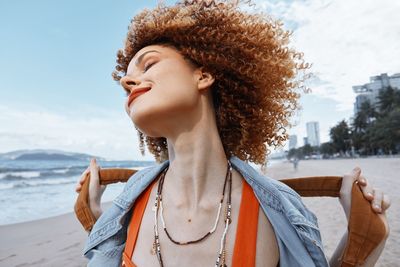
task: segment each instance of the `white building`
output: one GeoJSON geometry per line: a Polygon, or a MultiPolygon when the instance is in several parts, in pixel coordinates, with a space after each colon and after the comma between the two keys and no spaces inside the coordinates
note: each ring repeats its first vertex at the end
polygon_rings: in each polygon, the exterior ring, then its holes
{"type": "Polygon", "coordinates": [[[320,134],[319,123],[315,121],[311,122],[307,122],[306,124],[307,134],[307,138],[308,144],[310,144],[312,146],[320,146],[320,134]]]}
{"type": "Polygon", "coordinates": [[[289,138],[289,150],[292,149],[296,148],[297,144],[297,135],[290,135],[289,138]]]}
{"type": "Polygon", "coordinates": [[[389,77],[386,72],[382,74],[377,76],[370,77],[370,82],[363,85],[352,86],[353,91],[357,94],[355,103],[354,104],[354,114],[358,113],[362,103],[369,100],[371,104],[377,107],[379,92],[384,88],[391,86],[392,88],[396,88],[400,90],[400,73],[395,74],[389,77]]]}

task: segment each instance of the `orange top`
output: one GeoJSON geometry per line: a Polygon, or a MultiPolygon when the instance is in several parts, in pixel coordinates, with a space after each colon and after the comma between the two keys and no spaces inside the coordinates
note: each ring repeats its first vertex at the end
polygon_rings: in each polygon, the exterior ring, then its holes
{"type": "MultiPolygon", "coordinates": [[[[238,223],[232,261],[232,267],[255,267],[257,233],[258,221],[259,203],[254,194],[252,189],[244,179],[243,181],[242,197],[241,200],[238,223]]],[[[134,210],[128,229],[127,239],[122,260],[122,267],[137,267],[131,260],[135,246],[141,222],[152,188],[156,181],[153,182],[138,198],[135,204],[134,210]]]]}

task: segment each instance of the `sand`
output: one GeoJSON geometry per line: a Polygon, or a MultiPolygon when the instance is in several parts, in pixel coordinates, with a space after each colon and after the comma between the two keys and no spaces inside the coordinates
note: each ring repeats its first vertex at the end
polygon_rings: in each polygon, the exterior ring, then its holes
{"type": "MultiPolygon", "coordinates": [[[[72,266],[86,266],[87,260],[83,257],[82,252],[87,234],[81,226],[72,212],[62,215],[40,220],[9,225],[0,226],[0,266],[8,267],[15,266],[72,266]]],[[[392,205],[387,213],[391,232],[384,251],[376,266],[400,266],[396,261],[400,251],[400,237],[399,212],[400,196],[399,192],[400,186],[399,176],[400,170],[400,158],[369,159],[327,160],[320,160],[300,161],[297,173],[293,169],[292,163],[281,163],[270,167],[267,171],[267,175],[276,179],[316,175],[341,175],[352,170],[354,166],[359,166],[367,178],[374,186],[382,189],[391,197],[392,205]]],[[[304,198],[305,205],[317,215],[326,252],[329,258],[346,228],[345,216],[337,199],[329,198],[304,198]]],[[[103,209],[107,208],[111,203],[104,203],[103,209]]]]}
{"type": "MultiPolygon", "coordinates": [[[[17,267],[38,266],[66,266],[71,267],[86,266],[87,260],[83,257],[82,252],[87,234],[76,218],[74,213],[68,213],[62,215],[44,219],[8,225],[0,226],[0,266],[4,267],[19,266],[17,267]]],[[[103,209],[109,208],[111,202],[102,204],[103,209]]]]}

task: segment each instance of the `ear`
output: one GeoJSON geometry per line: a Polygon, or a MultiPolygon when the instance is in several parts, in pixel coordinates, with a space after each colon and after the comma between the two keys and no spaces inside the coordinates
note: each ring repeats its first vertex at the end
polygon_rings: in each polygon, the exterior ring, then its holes
{"type": "Polygon", "coordinates": [[[201,90],[203,90],[209,88],[214,83],[215,79],[213,75],[209,72],[204,70],[204,67],[199,67],[201,68],[196,69],[196,77],[198,85],[198,89],[201,90]]]}

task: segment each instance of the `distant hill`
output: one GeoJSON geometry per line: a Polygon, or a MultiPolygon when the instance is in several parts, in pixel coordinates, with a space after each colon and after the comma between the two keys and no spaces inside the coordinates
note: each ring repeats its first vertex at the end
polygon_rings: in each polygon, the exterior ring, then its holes
{"type": "Polygon", "coordinates": [[[5,153],[0,153],[0,159],[7,160],[82,160],[87,161],[94,157],[99,160],[105,160],[104,158],[87,154],[79,153],[69,152],[58,150],[33,149],[35,150],[18,150],[5,153]]]}

